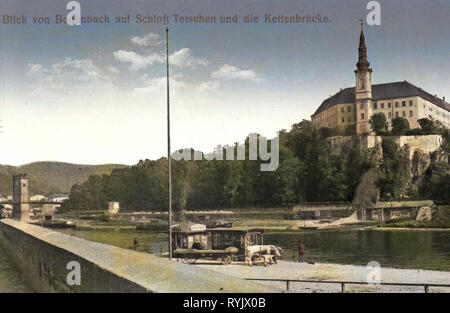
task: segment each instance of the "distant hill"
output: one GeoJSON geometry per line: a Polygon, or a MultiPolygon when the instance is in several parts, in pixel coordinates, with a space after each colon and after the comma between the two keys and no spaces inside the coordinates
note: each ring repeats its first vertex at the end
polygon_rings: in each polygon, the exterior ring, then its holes
{"type": "Polygon", "coordinates": [[[0,195],[10,195],[12,192],[12,175],[20,173],[27,173],[30,181],[30,187],[39,190],[46,194],[57,193],[68,193],[72,185],[83,182],[91,175],[98,174],[96,175],[109,174],[115,169],[127,167],[127,165],[114,164],[94,165],[82,165],[59,162],[36,162],[20,166],[0,165],[0,195]]]}

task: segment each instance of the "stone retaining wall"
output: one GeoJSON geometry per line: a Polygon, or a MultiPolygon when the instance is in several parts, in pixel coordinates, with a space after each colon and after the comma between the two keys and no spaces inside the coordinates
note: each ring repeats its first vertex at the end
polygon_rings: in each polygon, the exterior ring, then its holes
{"type": "Polygon", "coordinates": [[[191,293],[210,292],[270,292],[269,288],[260,284],[221,274],[211,272],[198,267],[164,259],[156,256],[120,248],[105,244],[93,242],[40,227],[9,219],[2,219],[0,223],[0,242],[22,272],[29,285],[35,290],[41,292],[187,292],[191,293]],[[81,269],[81,284],[77,286],[68,286],[66,278],[71,269],[67,270],[67,264],[72,261],[79,262],[81,269]]]}
{"type": "MultiPolygon", "coordinates": [[[[401,148],[408,144],[410,152],[410,158],[412,158],[414,151],[419,150],[428,153],[436,151],[440,147],[442,143],[442,137],[439,135],[423,135],[419,136],[391,136],[399,146],[401,148]]],[[[382,137],[378,136],[362,136],[358,137],[346,136],[336,136],[334,137],[329,137],[328,139],[331,145],[333,152],[337,154],[341,153],[345,147],[349,147],[353,142],[355,140],[359,140],[362,148],[367,149],[372,148],[381,149],[382,137]]]]}

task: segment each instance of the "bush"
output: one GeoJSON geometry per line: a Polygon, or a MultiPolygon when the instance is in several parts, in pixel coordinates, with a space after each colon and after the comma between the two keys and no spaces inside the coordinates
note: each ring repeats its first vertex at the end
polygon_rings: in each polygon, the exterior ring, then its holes
{"type": "Polygon", "coordinates": [[[423,131],[419,128],[414,128],[416,129],[411,129],[407,131],[406,130],[406,135],[411,136],[423,135],[423,131]]]}
{"type": "Polygon", "coordinates": [[[392,136],[392,133],[390,131],[386,130],[385,131],[381,131],[377,132],[377,136],[392,136]]]}
{"type": "Polygon", "coordinates": [[[323,127],[319,129],[319,133],[322,138],[326,138],[340,135],[339,130],[338,130],[334,128],[323,127]]]}
{"type": "Polygon", "coordinates": [[[347,136],[352,136],[356,135],[356,129],[354,125],[350,125],[346,127],[344,131],[344,135],[347,136]]]}
{"type": "Polygon", "coordinates": [[[386,117],[384,113],[375,113],[377,114],[373,114],[369,121],[370,125],[372,131],[376,133],[376,135],[383,135],[380,133],[384,133],[387,129],[388,125],[386,117]]]}
{"type": "Polygon", "coordinates": [[[404,118],[400,117],[396,118],[394,118],[391,123],[392,123],[392,134],[396,136],[405,135],[406,133],[410,128],[410,126],[408,120],[404,118]]]}
{"type": "Polygon", "coordinates": [[[437,134],[441,134],[444,127],[440,121],[432,119],[433,118],[423,118],[418,120],[421,129],[423,134],[426,135],[437,134]]]}

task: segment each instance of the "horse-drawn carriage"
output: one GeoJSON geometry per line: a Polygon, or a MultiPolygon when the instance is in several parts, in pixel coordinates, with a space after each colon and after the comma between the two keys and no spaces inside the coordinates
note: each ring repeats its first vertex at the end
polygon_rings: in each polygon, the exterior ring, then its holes
{"type": "Polygon", "coordinates": [[[176,225],[173,230],[172,243],[173,249],[173,256],[181,260],[186,263],[193,264],[199,259],[208,259],[219,260],[224,264],[229,264],[235,261],[244,261],[249,265],[261,263],[265,265],[269,264],[276,263],[276,258],[281,256],[282,251],[281,248],[270,245],[264,245],[263,240],[263,230],[259,229],[237,228],[219,228],[207,229],[205,225],[187,223],[176,225]]]}

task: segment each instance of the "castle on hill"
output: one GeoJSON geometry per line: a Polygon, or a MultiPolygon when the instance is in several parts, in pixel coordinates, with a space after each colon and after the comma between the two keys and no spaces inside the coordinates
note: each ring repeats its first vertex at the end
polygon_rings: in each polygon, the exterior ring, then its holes
{"type": "Polygon", "coordinates": [[[372,85],[372,70],[368,61],[363,24],[361,22],[361,30],[359,48],[359,58],[355,72],[356,78],[356,86],[342,90],[324,101],[312,116],[312,123],[319,127],[324,127],[344,129],[354,126],[358,135],[365,135],[371,133],[369,121],[372,115],[376,113],[384,113],[390,126],[392,119],[400,117],[407,119],[411,128],[419,128],[418,120],[424,118],[431,118],[441,121],[445,127],[450,128],[450,104],[445,101],[445,96],[441,99],[406,81],[372,85]]]}

